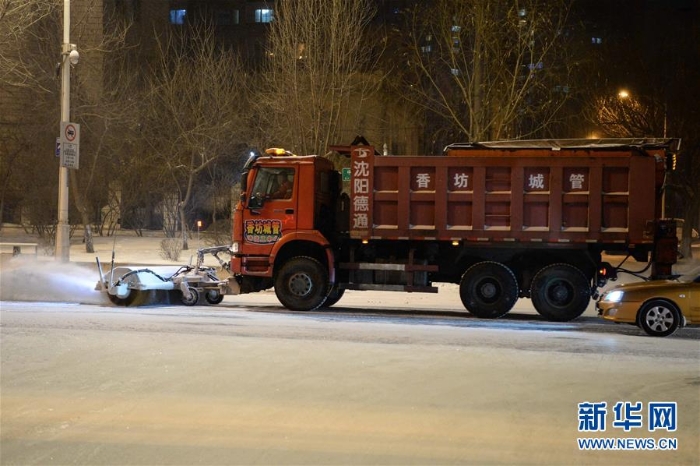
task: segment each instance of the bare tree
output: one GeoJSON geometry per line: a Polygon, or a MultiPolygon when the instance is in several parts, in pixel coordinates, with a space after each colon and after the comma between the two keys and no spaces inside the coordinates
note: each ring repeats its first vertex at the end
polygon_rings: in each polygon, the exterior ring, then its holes
{"type": "MultiPolygon", "coordinates": [[[[0,3],[0,38],[7,41],[0,54],[0,102],[5,110],[0,117],[0,132],[6,143],[3,151],[11,157],[2,157],[2,172],[4,180],[2,191],[3,202],[6,194],[12,192],[16,202],[23,204],[34,220],[45,222],[55,222],[56,171],[46,171],[46,165],[57,167],[58,161],[52,159],[54,140],[59,128],[60,82],[58,75],[61,60],[60,47],[63,20],[61,0],[7,0],[0,3]],[[22,190],[26,177],[38,177],[39,173],[52,173],[53,179],[46,180],[41,191],[47,198],[26,195],[22,190]]],[[[85,0],[73,3],[71,39],[79,45],[81,60],[79,66],[71,66],[72,81],[71,92],[71,120],[82,124],[81,158],[80,169],[70,171],[71,196],[75,207],[70,214],[73,223],[83,223],[86,252],[93,252],[91,223],[95,220],[95,213],[103,195],[104,180],[109,170],[108,164],[104,163],[107,123],[121,107],[110,100],[111,94],[104,87],[104,65],[111,55],[122,49],[129,23],[111,15],[100,0],[85,0]]]]}
{"type": "MultiPolygon", "coordinates": [[[[666,216],[684,218],[681,252],[686,257],[692,257],[691,244],[694,230],[700,221],[700,156],[700,139],[697,135],[698,123],[691,113],[680,112],[669,115],[666,102],[661,102],[658,97],[635,92],[621,91],[617,93],[610,92],[593,100],[592,104],[586,111],[587,118],[599,129],[601,136],[624,137],[665,137],[669,134],[688,136],[682,142],[676,169],[668,174],[665,200],[666,216]]],[[[683,108],[680,104],[673,108],[683,108]]]]}
{"type": "Polygon", "coordinates": [[[28,88],[45,88],[45,84],[41,79],[41,74],[36,71],[43,67],[37,60],[36,56],[29,52],[26,46],[37,38],[37,27],[44,20],[54,14],[59,4],[59,0],[0,0],[0,44],[4,44],[0,49],[0,81],[5,86],[10,86],[28,88]]]}
{"type": "MultiPolygon", "coordinates": [[[[370,83],[367,72],[370,65],[371,49],[364,40],[368,24],[374,13],[374,4],[369,0],[281,0],[276,2],[275,19],[270,25],[267,58],[263,73],[264,91],[260,96],[261,105],[259,109],[263,143],[282,143],[287,148],[303,154],[324,153],[329,144],[337,143],[343,118],[349,108],[357,108],[361,105],[365,90],[370,83]]],[[[345,125],[352,126],[355,122],[345,121],[345,125]]]]}
{"type": "Polygon", "coordinates": [[[171,34],[159,45],[157,62],[148,78],[142,104],[142,128],[140,141],[153,168],[152,183],[169,187],[170,192],[177,194],[177,208],[182,235],[183,249],[188,249],[187,212],[199,174],[216,161],[228,157],[238,157],[248,137],[247,77],[237,57],[230,51],[216,47],[212,26],[203,24],[186,31],[186,35],[171,34]]]}
{"type": "Polygon", "coordinates": [[[616,94],[610,93],[594,99],[593,104],[587,109],[588,119],[598,125],[607,136],[618,137],[658,137],[666,133],[666,121],[664,105],[652,97],[646,96],[631,95],[628,91],[620,91],[616,94]]]}
{"type": "Polygon", "coordinates": [[[477,1],[437,0],[426,4],[419,4],[410,17],[412,33],[406,48],[408,71],[403,84],[407,97],[428,110],[432,119],[452,133],[449,138],[459,137],[471,140],[481,140],[533,136],[547,127],[558,114],[568,97],[569,71],[566,58],[568,3],[561,0],[477,1]]]}
{"type": "MultiPolygon", "coordinates": [[[[39,37],[53,19],[57,0],[0,0],[0,85],[0,152],[0,219],[6,219],[8,205],[14,212],[13,218],[20,218],[16,209],[26,197],[21,178],[32,173],[37,162],[30,158],[37,146],[37,138],[31,134],[41,134],[48,121],[46,104],[51,102],[51,94],[55,88],[50,78],[57,56],[44,62],[45,52],[44,42],[39,37]]],[[[25,214],[44,221],[47,217],[25,208],[25,214]]]]}

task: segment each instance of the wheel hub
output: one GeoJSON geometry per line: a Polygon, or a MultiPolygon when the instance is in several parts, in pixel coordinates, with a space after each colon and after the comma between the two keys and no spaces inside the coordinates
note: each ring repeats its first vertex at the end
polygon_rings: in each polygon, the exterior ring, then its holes
{"type": "Polygon", "coordinates": [[[313,283],[311,279],[308,274],[302,273],[296,273],[290,277],[289,282],[289,291],[294,295],[298,297],[303,297],[307,295],[312,291],[313,287],[313,283]]]}
{"type": "Polygon", "coordinates": [[[552,301],[559,305],[563,305],[568,303],[570,301],[572,293],[570,288],[564,283],[559,282],[550,289],[549,295],[552,301]]]}
{"type": "Polygon", "coordinates": [[[487,300],[492,299],[496,296],[498,291],[497,287],[495,283],[491,281],[488,281],[481,284],[479,288],[479,292],[482,298],[487,300]]]}
{"type": "Polygon", "coordinates": [[[653,328],[665,330],[669,328],[673,320],[671,313],[667,310],[662,308],[653,308],[649,313],[647,317],[647,322],[649,326],[653,328]]]}

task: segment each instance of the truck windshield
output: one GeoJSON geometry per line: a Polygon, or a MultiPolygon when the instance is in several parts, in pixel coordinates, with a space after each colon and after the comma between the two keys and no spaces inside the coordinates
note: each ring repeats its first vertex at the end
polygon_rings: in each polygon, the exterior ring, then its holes
{"type": "Polygon", "coordinates": [[[263,167],[258,171],[252,191],[253,195],[259,199],[291,199],[294,180],[294,170],[290,168],[269,168],[263,167]]]}

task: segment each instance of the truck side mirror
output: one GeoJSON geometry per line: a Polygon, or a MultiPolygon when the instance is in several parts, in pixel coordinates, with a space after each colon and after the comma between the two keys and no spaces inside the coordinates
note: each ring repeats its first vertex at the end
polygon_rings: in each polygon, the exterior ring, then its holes
{"type": "Polygon", "coordinates": [[[254,194],[250,198],[248,204],[248,208],[253,209],[257,209],[262,207],[264,203],[265,199],[263,196],[259,196],[254,194]]]}

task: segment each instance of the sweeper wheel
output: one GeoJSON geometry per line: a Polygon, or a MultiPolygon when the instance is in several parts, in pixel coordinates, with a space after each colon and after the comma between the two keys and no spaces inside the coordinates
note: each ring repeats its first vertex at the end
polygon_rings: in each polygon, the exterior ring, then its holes
{"type": "Polygon", "coordinates": [[[108,297],[111,302],[116,305],[121,306],[129,306],[133,304],[136,300],[139,294],[139,290],[130,289],[128,295],[124,298],[119,298],[118,296],[114,295],[108,293],[108,297]]]}
{"type": "Polygon", "coordinates": [[[218,304],[222,302],[224,297],[219,291],[215,290],[209,290],[205,292],[204,297],[208,304],[214,305],[218,304]]]}
{"type": "Polygon", "coordinates": [[[183,292],[182,297],[181,299],[182,303],[188,306],[194,306],[199,300],[199,292],[194,288],[190,287],[189,289],[190,295],[189,299],[188,299],[183,292]]]}

